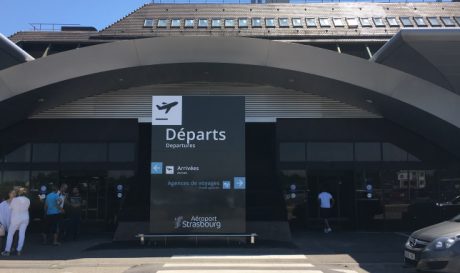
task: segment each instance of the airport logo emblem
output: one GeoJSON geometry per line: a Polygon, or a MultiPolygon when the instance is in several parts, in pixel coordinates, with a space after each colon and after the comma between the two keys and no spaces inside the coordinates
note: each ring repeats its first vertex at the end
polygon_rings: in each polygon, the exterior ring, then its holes
{"type": "Polygon", "coordinates": [[[182,125],[182,96],[152,96],[152,125],[182,125]]]}
{"type": "Polygon", "coordinates": [[[162,174],[163,172],[163,163],[161,162],[151,162],[151,174],[162,174]]]}
{"type": "Polygon", "coordinates": [[[174,174],[174,166],[166,166],[165,169],[165,173],[168,174],[174,174]]]}
{"type": "Polygon", "coordinates": [[[231,182],[229,181],[223,181],[222,184],[222,188],[225,189],[231,189],[231,182]]]}
{"type": "Polygon", "coordinates": [[[244,177],[234,177],[234,189],[245,189],[246,187],[246,178],[244,177]]]}
{"type": "Polygon", "coordinates": [[[184,219],[184,217],[182,216],[177,216],[179,217],[175,217],[174,220],[174,227],[175,229],[179,229],[182,225],[182,223],[184,219]]]}

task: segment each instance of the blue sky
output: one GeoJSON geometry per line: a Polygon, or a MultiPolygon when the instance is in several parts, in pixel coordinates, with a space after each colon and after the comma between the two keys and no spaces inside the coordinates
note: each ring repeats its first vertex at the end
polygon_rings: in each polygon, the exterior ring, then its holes
{"type": "Polygon", "coordinates": [[[104,0],[12,0],[0,0],[0,33],[9,36],[18,31],[31,29],[30,23],[55,23],[78,24],[88,26],[95,26],[98,30],[116,21],[146,3],[152,2],[148,0],[114,0],[110,1],[104,0]]]}

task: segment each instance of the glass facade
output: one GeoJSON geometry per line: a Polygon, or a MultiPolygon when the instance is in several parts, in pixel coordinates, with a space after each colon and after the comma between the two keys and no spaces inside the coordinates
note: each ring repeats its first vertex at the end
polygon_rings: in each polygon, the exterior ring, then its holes
{"type": "Polygon", "coordinates": [[[281,143],[280,146],[280,160],[286,162],[306,161],[305,160],[306,156],[305,149],[305,143],[281,143]]]}
{"type": "Polygon", "coordinates": [[[283,187],[288,219],[294,223],[313,225],[319,216],[317,209],[317,194],[324,189],[332,193],[337,202],[332,218],[343,228],[374,230],[413,230],[451,218],[460,213],[460,170],[435,167],[431,167],[412,154],[397,145],[387,142],[279,142],[279,180],[283,187]]]}
{"type": "Polygon", "coordinates": [[[107,160],[107,147],[106,143],[62,143],[61,146],[61,152],[60,157],[62,162],[103,162],[107,160]]]}
{"type": "Polygon", "coordinates": [[[34,194],[39,192],[42,186],[46,187],[46,192],[50,191],[53,185],[58,185],[62,183],[62,178],[61,171],[68,169],[89,169],[106,170],[110,168],[116,170],[116,168],[133,168],[136,161],[136,147],[135,143],[129,142],[113,142],[105,143],[37,143],[17,145],[16,149],[7,152],[5,156],[0,156],[0,190],[0,196],[2,197],[11,189],[16,186],[25,186],[29,188],[30,192],[34,194]]]}
{"type": "Polygon", "coordinates": [[[33,145],[32,162],[58,162],[59,160],[59,145],[56,143],[35,143],[33,145]]]}
{"type": "Polygon", "coordinates": [[[31,151],[31,146],[28,142],[27,144],[22,145],[7,153],[4,158],[4,162],[7,163],[15,163],[28,162],[30,161],[31,151]]]}

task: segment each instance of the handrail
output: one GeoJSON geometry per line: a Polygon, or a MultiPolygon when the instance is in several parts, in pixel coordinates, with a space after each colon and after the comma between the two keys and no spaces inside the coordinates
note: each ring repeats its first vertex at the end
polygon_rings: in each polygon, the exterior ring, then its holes
{"type": "Polygon", "coordinates": [[[29,25],[31,25],[33,31],[60,31],[62,26],[80,26],[80,24],[76,24],[58,23],[29,23],[29,25]]]}

